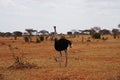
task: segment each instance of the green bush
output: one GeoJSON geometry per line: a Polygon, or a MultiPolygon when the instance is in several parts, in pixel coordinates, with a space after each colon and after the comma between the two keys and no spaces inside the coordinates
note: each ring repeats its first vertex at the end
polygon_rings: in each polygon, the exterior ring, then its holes
{"type": "Polygon", "coordinates": [[[101,34],[99,33],[94,33],[92,36],[93,39],[101,39],[101,34]]]}

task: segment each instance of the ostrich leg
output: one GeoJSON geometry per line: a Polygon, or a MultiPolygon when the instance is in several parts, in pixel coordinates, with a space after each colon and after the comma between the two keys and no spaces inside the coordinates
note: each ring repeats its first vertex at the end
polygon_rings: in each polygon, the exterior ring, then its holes
{"type": "Polygon", "coordinates": [[[60,50],[60,64],[59,62],[60,66],[61,68],[62,56],[62,52],[60,50]]]}
{"type": "Polygon", "coordinates": [[[68,63],[68,53],[66,49],[65,52],[66,60],[65,67],[67,67],[68,63]]]}

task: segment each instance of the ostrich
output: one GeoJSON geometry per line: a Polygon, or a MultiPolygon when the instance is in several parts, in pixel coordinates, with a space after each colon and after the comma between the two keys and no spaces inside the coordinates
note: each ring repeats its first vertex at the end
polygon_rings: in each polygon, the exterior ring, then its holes
{"type": "MultiPolygon", "coordinates": [[[[62,37],[58,40],[56,37],[56,26],[54,26],[54,33],[55,31],[54,38],[55,36],[54,43],[54,48],[58,51],[60,52],[60,66],[61,68],[62,56],[62,51],[65,51],[65,55],[66,59],[65,67],[67,67],[68,61],[68,54],[67,49],[69,45],[71,48],[71,43],[72,45],[71,41],[68,40],[63,37],[62,37]]],[[[54,57],[56,61],[58,60],[54,57]]]]}

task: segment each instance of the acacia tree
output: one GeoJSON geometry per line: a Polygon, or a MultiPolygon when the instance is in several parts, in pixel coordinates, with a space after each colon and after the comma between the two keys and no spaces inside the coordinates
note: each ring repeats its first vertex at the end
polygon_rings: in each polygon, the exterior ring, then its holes
{"type": "Polygon", "coordinates": [[[50,33],[46,30],[42,30],[38,33],[41,33],[44,37],[47,33],[48,34],[50,33]]]}
{"type": "Polygon", "coordinates": [[[12,36],[12,33],[11,32],[8,32],[4,33],[5,38],[6,37],[8,37],[12,36]]]}
{"type": "Polygon", "coordinates": [[[111,34],[109,30],[105,29],[101,30],[98,32],[102,35],[109,34],[111,34]]]}
{"type": "Polygon", "coordinates": [[[119,30],[117,29],[112,29],[112,31],[114,39],[116,39],[117,35],[119,32],[119,30]]]}
{"type": "Polygon", "coordinates": [[[32,42],[32,32],[36,31],[32,29],[24,29],[28,32],[29,36],[28,34],[30,42],[32,42]]]}
{"type": "Polygon", "coordinates": [[[39,37],[41,41],[44,41],[44,37],[47,41],[47,39],[49,36],[48,37],[49,33],[47,30],[42,30],[38,32],[42,35],[39,37]]]}
{"type": "Polygon", "coordinates": [[[15,31],[13,32],[15,41],[17,38],[18,37],[22,36],[22,32],[18,31],[15,31]]]}

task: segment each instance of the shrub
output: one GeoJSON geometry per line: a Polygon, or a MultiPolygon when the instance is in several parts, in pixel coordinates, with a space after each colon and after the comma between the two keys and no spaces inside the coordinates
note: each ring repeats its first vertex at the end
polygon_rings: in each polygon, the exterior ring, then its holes
{"type": "Polygon", "coordinates": [[[115,32],[113,35],[114,39],[116,39],[117,35],[115,32]]]}
{"type": "Polygon", "coordinates": [[[40,36],[39,39],[40,37],[40,41],[44,41],[44,36],[40,36]]]}
{"type": "Polygon", "coordinates": [[[24,38],[25,42],[29,42],[29,38],[26,36],[24,36],[24,38]]]}
{"type": "Polygon", "coordinates": [[[8,69],[29,69],[33,68],[37,69],[42,67],[39,67],[35,64],[27,62],[29,61],[27,60],[22,59],[25,58],[24,53],[19,51],[23,51],[21,50],[20,49],[16,47],[11,47],[13,46],[9,45],[8,46],[11,52],[14,62],[11,66],[8,67],[8,69]],[[14,51],[14,50],[18,50],[16,51],[20,52],[21,56],[17,56],[14,51]]]}
{"type": "Polygon", "coordinates": [[[93,39],[100,39],[101,38],[101,34],[99,33],[94,33],[92,36],[93,39]]]}

